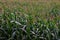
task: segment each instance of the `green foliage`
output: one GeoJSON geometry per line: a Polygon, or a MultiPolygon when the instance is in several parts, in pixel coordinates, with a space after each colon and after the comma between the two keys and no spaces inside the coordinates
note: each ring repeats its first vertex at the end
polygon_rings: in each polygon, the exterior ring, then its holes
{"type": "MultiPolygon", "coordinates": [[[[39,6],[37,5],[37,6],[35,5],[35,7],[33,6],[34,8],[32,10],[30,9],[30,10],[28,10],[29,12],[25,13],[23,8],[17,7],[17,8],[13,8],[13,10],[10,9],[8,7],[4,7],[4,13],[2,13],[2,15],[0,16],[0,40],[60,40],[60,18],[59,18],[60,16],[59,13],[60,11],[59,11],[60,9],[58,7],[54,7],[51,10],[48,10],[49,11],[49,13],[47,13],[45,15],[43,15],[44,13],[43,12],[45,12],[46,10],[44,11],[44,7],[42,7],[42,5],[40,5],[39,6]],[[35,14],[31,14],[35,12],[35,14]],[[41,15],[43,15],[42,17],[41,15]],[[34,12],[31,12],[34,11],[34,12]],[[40,13],[40,12],[42,12],[40,13]],[[50,14],[50,13],[52,13],[50,14]],[[56,14],[58,14],[56,15],[56,14]],[[30,11],[31,10],[31,11],[30,11]],[[43,13],[43,14],[42,13],[43,13]],[[52,16],[52,17],[51,16],[52,16]],[[54,17],[53,17],[54,16],[54,17]]],[[[27,3],[23,3],[23,5],[28,6],[28,4],[27,3]]],[[[31,6],[29,5],[29,7],[31,6]]],[[[46,9],[46,8],[45,8],[46,9]]]]}

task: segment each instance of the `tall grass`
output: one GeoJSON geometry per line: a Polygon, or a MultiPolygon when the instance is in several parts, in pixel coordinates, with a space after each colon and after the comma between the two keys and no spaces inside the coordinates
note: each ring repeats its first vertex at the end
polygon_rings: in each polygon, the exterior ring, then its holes
{"type": "MultiPolygon", "coordinates": [[[[27,3],[26,4],[23,4],[25,6],[30,9],[27,9],[27,11],[25,11],[23,8],[18,5],[17,6],[13,7],[13,10],[12,7],[11,8],[10,7],[3,6],[3,13],[2,12],[0,17],[0,40],[60,40],[60,13],[59,12],[60,12],[60,9],[59,9],[60,8],[59,5],[56,5],[52,7],[51,9],[47,8],[46,7],[44,8],[44,5],[42,4],[41,5],[35,5],[34,3],[33,5],[27,4],[27,3]],[[15,8],[15,7],[17,7],[15,8]],[[31,7],[30,7],[31,6],[31,7]],[[46,9],[46,10],[45,10],[46,9]]],[[[22,5],[21,5],[22,6],[22,5]]]]}

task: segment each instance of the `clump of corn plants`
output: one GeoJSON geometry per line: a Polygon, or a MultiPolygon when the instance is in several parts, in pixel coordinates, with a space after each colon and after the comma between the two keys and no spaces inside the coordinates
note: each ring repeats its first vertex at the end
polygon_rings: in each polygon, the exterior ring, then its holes
{"type": "MultiPolygon", "coordinates": [[[[27,14],[20,16],[20,14],[16,14],[15,12],[13,13],[12,14],[9,10],[6,14],[5,12],[4,10],[4,14],[3,12],[2,16],[0,16],[1,20],[0,18],[0,40],[59,40],[60,36],[59,33],[60,33],[59,29],[60,30],[58,27],[58,25],[57,27],[54,21],[56,20],[52,21],[48,19],[46,23],[43,19],[42,19],[38,17],[36,18],[39,18],[35,20],[37,21],[35,22],[32,21],[33,18],[31,14],[27,15],[27,14]],[[27,16],[27,17],[26,18],[26,16],[27,16]]],[[[38,15],[37,14],[37,16],[38,16],[38,15]]]]}
{"type": "MultiPolygon", "coordinates": [[[[48,10],[49,11],[48,14],[46,13],[46,19],[45,16],[41,16],[42,14],[40,14],[40,11],[41,13],[44,13],[47,9],[45,8],[46,10],[44,11],[44,8],[43,8],[44,6],[42,7],[42,5],[41,6],[36,4],[35,6],[37,6],[33,8],[31,7],[29,10],[28,9],[26,9],[27,11],[25,12],[24,9],[22,7],[20,8],[20,6],[17,5],[17,6],[14,6],[14,8],[12,6],[13,10],[12,9],[10,9],[10,6],[8,7],[3,6],[4,8],[3,9],[4,9],[3,13],[1,13],[1,15],[0,15],[0,40],[60,40],[60,14],[59,14],[60,11],[59,10],[60,10],[58,7],[55,7],[55,6],[51,10],[48,10]],[[32,14],[32,13],[35,13],[35,14],[32,14]],[[16,8],[16,7],[18,7],[16,8]],[[27,11],[29,11],[27,12],[27,11]],[[39,7],[38,6],[39,6],[39,7]],[[31,10],[32,9],[32,10],[31,10]],[[31,11],[30,10],[31,10],[31,11]]],[[[26,5],[23,3],[23,5],[28,6],[28,8],[32,5],[26,4],[26,5]]],[[[17,3],[20,5],[18,2],[16,2],[17,3]]],[[[4,4],[5,5],[5,4],[4,4]]],[[[15,4],[14,4],[15,5],[15,4]]],[[[33,6],[34,6],[34,5],[33,6]]]]}

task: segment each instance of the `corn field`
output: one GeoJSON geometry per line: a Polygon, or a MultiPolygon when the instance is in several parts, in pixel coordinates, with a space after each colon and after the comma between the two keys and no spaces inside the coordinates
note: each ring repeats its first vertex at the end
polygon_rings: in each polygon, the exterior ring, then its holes
{"type": "Polygon", "coordinates": [[[60,40],[60,1],[58,0],[44,0],[46,1],[42,0],[0,0],[0,40],[60,40]]]}

